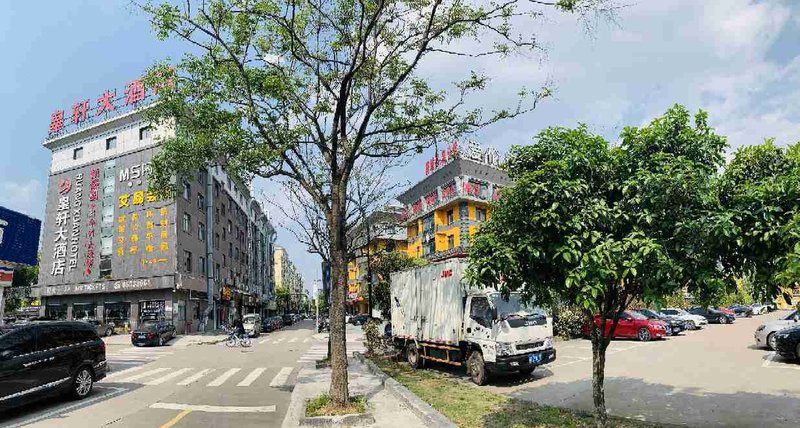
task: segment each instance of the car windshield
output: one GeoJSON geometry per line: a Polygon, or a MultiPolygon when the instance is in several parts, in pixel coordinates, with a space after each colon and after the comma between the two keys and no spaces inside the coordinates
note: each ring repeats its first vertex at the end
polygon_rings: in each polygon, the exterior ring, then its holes
{"type": "Polygon", "coordinates": [[[243,322],[247,323],[248,322],[254,322],[256,318],[256,316],[254,315],[245,315],[243,318],[243,322]]]}
{"type": "Polygon", "coordinates": [[[629,315],[631,317],[635,319],[641,320],[645,320],[648,319],[647,317],[637,312],[633,311],[626,311],[625,313],[629,315]]]}
{"type": "Polygon", "coordinates": [[[505,319],[511,316],[518,316],[523,317],[531,315],[545,316],[546,314],[542,308],[523,303],[521,300],[521,296],[517,293],[511,293],[507,299],[503,298],[500,293],[491,293],[490,298],[494,306],[497,310],[498,319],[505,319]]]}
{"type": "Polygon", "coordinates": [[[792,311],[792,312],[787,315],[787,316],[782,319],[784,320],[793,320],[794,318],[798,313],[798,311],[792,311]]]}

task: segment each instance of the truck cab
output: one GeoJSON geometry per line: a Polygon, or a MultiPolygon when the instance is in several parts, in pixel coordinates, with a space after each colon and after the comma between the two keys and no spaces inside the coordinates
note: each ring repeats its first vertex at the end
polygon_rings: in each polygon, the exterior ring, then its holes
{"type": "Polygon", "coordinates": [[[556,354],[553,344],[553,333],[552,320],[542,309],[522,303],[520,293],[511,293],[505,298],[501,293],[492,289],[478,291],[472,290],[467,294],[464,313],[469,315],[464,318],[462,337],[469,348],[465,350],[467,357],[467,370],[475,383],[483,384],[489,373],[500,373],[519,372],[525,375],[530,374],[537,366],[555,361],[556,354]]]}

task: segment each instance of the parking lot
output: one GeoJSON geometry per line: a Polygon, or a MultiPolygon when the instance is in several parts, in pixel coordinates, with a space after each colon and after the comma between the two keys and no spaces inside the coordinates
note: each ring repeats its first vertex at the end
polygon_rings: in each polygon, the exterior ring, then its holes
{"type": "MultiPolygon", "coordinates": [[[[608,350],[605,385],[607,407],[612,414],[651,421],[692,426],[795,426],[800,416],[800,364],[788,361],[768,350],[755,348],[753,334],[761,323],[783,316],[786,312],[780,312],[740,319],[731,325],[710,325],[702,330],[683,333],[679,336],[652,342],[641,342],[630,340],[614,340],[608,350]]],[[[532,379],[524,380],[513,378],[499,379],[488,387],[495,392],[539,403],[591,411],[591,344],[587,339],[557,343],[558,358],[556,362],[535,371],[532,379]]]]}

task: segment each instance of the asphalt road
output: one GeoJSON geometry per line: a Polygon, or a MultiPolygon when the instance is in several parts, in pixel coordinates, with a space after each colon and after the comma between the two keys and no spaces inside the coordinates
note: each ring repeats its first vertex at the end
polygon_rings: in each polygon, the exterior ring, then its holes
{"type": "MultiPolygon", "coordinates": [[[[266,427],[280,426],[286,411],[297,370],[302,364],[311,364],[325,355],[327,340],[315,332],[313,321],[306,321],[273,333],[263,334],[254,340],[251,348],[227,348],[224,344],[135,348],[128,345],[108,345],[107,356],[111,372],[107,378],[97,383],[91,396],[82,401],[55,399],[15,409],[0,416],[0,426],[65,427],[192,427],[196,426],[239,427],[253,426],[266,427]]],[[[348,347],[358,348],[354,343],[348,347]]]]}
{"type": "MultiPolygon", "coordinates": [[[[738,319],[731,325],[710,325],[704,330],[688,332],[679,336],[653,342],[619,340],[612,342],[608,351],[605,383],[606,403],[610,413],[644,420],[693,426],[760,427],[799,426],[800,419],[800,364],[784,360],[768,350],[755,348],[753,334],[762,322],[782,316],[785,312],[738,319]]],[[[510,396],[539,403],[588,411],[592,409],[591,386],[591,345],[588,339],[557,343],[558,359],[554,363],[536,370],[531,378],[508,377],[495,380],[487,389],[510,396]]]]}

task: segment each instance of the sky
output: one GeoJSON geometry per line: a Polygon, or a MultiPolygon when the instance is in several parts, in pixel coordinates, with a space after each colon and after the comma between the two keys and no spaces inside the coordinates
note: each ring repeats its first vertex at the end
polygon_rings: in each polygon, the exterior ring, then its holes
{"type": "MultiPolygon", "coordinates": [[[[507,105],[520,87],[536,88],[549,81],[555,95],[525,116],[491,126],[470,138],[505,153],[510,146],[529,144],[539,131],[549,126],[574,126],[581,122],[613,143],[625,126],[639,126],[664,113],[673,103],[683,104],[692,111],[708,110],[710,125],[727,138],[731,151],[773,136],[781,146],[798,141],[800,125],[800,2],[737,0],[713,1],[679,0],[638,1],[619,11],[614,22],[601,21],[590,34],[573,16],[549,12],[545,19],[524,23],[546,50],[542,54],[498,60],[488,58],[471,62],[431,56],[421,71],[434,82],[458,81],[471,66],[493,78],[481,100],[490,107],[507,105]]],[[[4,55],[0,71],[0,205],[39,218],[43,216],[50,154],[42,145],[53,110],[70,108],[73,102],[87,98],[96,99],[106,88],[121,88],[156,61],[179,58],[185,47],[177,43],[157,41],[145,16],[124,0],[75,0],[68,2],[7,2],[0,11],[0,50],[4,55]]],[[[285,247],[309,286],[320,277],[320,261],[286,231],[279,229],[277,243],[285,247]]],[[[415,181],[424,177],[424,161],[433,154],[424,152],[394,174],[415,181]]],[[[275,192],[273,183],[258,182],[256,188],[275,192]]]]}

